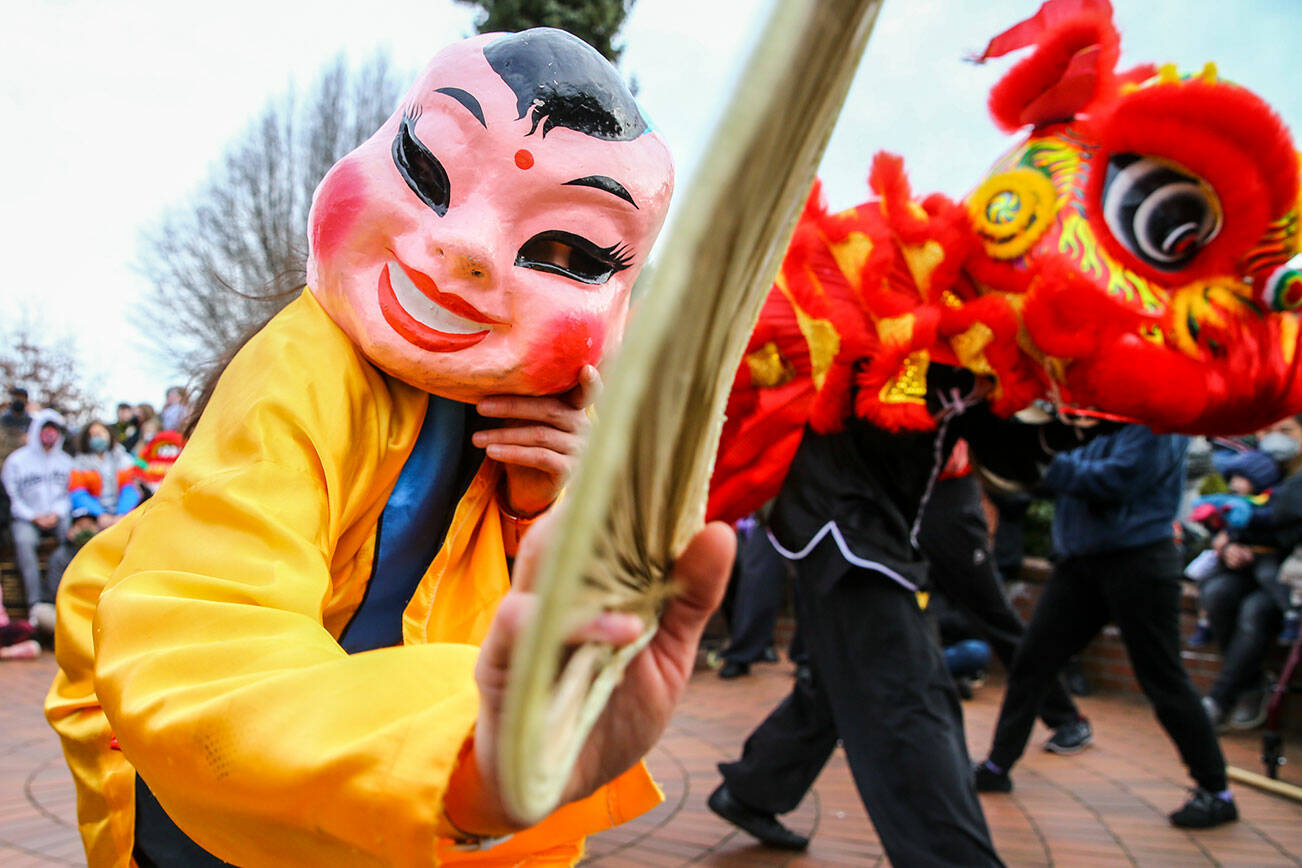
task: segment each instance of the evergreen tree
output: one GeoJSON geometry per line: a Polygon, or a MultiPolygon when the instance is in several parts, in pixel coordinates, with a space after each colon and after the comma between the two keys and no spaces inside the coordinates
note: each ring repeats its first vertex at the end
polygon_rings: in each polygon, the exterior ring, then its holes
{"type": "Polygon", "coordinates": [[[613,42],[636,0],[456,0],[462,4],[480,7],[483,11],[476,25],[479,33],[506,31],[514,32],[534,27],[545,26],[566,30],[590,44],[613,63],[618,61],[623,47],[615,47],[613,42]]]}

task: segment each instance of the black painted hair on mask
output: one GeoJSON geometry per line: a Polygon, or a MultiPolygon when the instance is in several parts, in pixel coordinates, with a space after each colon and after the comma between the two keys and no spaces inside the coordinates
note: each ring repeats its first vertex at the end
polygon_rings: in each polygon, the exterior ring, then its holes
{"type": "Polygon", "coordinates": [[[504,36],[485,47],[484,54],[490,65],[516,95],[520,119],[532,110],[530,135],[542,124],[543,136],[556,127],[565,127],[603,140],[624,141],[635,139],[647,131],[648,126],[626,84],[612,65],[595,49],[571,34],[555,28],[537,28],[504,36]]]}

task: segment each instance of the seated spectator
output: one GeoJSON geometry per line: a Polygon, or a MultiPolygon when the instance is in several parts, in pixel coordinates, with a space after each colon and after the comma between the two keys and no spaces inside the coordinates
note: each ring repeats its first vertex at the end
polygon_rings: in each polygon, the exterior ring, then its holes
{"type": "Polygon", "coordinates": [[[117,440],[125,450],[133,454],[141,440],[140,423],[135,407],[128,403],[122,402],[116,406],[117,420],[113,427],[113,432],[117,440]]]}
{"type": "MultiPolygon", "coordinates": [[[[1214,534],[1223,528],[1225,510],[1237,507],[1243,498],[1252,497],[1264,498],[1271,487],[1283,477],[1284,469],[1274,456],[1258,448],[1248,448],[1231,454],[1221,461],[1219,474],[1225,485],[1226,493],[1199,497],[1191,505],[1189,517],[1195,527],[1203,528],[1199,533],[1214,534]]],[[[1195,630],[1188,640],[1189,647],[1198,648],[1210,645],[1214,638],[1210,615],[1202,603],[1201,594],[1195,630]]],[[[1269,574],[1275,567],[1275,563],[1262,561],[1261,565],[1267,582],[1274,580],[1269,574]]],[[[1200,574],[1199,581],[1214,573],[1200,574]]]]}
{"type": "Polygon", "coordinates": [[[161,430],[183,431],[191,411],[184,388],[179,386],[173,386],[167,389],[164,405],[160,413],[161,430]]]}
{"type": "Polygon", "coordinates": [[[1243,497],[1227,502],[1220,507],[1227,527],[1212,540],[1219,564],[1201,585],[1201,597],[1212,624],[1212,630],[1225,658],[1222,668],[1203,703],[1215,726],[1249,730],[1264,722],[1270,695],[1264,683],[1263,663],[1273,639],[1284,624],[1284,612],[1290,608],[1288,588],[1279,582],[1279,562],[1302,541],[1302,457],[1302,419],[1290,416],[1264,431],[1259,441],[1263,451],[1277,458],[1290,475],[1274,489],[1266,503],[1243,497]]]}
{"type": "Polygon", "coordinates": [[[115,442],[107,426],[99,421],[89,423],[77,438],[73,469],[69,484],[72,508],[85,510],[96,522],[99,529],[106,528],[140,502],[140,496],[131,483],[139,473],[139,465],[121,444],[115,442]]]}
{"type": "Polygon", "coordinates": [[[39,567],[38,548],[42,537],[54,538],[60,547],[66,546],[70,514],[69,480],[73,461],[62,449],[65,427],[63,417],[51,410],[42,410],[36,414],[30,425],[27,443],[5,459],[0,477],[10,500],[11,526],[15,555],[26,593],[30,619],[39,604],[53,604],[55,588],[49,583],[42,585],[39,567]]]}
{"type": "Polygon", "coordinates": [[[32,659],[40,656],[41,648],[38,642],[34,639],[35,631],[31,624],[25,620],[11,619],[0,602],[0,660],[15,659],[32,659]]]}
{"type": "Polygon", "coordinates": [[[27,409],[28,397],[26,390],[20,387],[11,387],[9,391],[9,401],[0,417],[0,460],[2,460],[26,442],[27,433],[31,422],[31,417],[27,409]]]}
{"type": "Polygon", "coordinates": [[[139,455],[145,444],[149,443],[162,429],[160,419],[150,403],[142,403],[137,405],[135,412],[139,423],[139,439],[133,451],[134,454],[139,455]]]}

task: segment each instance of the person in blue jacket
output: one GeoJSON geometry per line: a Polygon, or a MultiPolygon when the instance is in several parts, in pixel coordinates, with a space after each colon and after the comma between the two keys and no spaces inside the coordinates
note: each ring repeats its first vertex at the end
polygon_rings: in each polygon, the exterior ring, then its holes
{"type": "Polygon", "coordinates": [[[1057,497],[1052,532],[1055,568],[1035,609],[1022,644],[1014,660],[988,759],[973,768],[978,791],[1007,792],[1013,788],[1009,773],[1026,746],[1039,707],[1059,668],[1093,639],[1110,620],[1118,625],[1139,683],[1197,785],[1189,801],[1169,816],[1173,825],[1203,829],[1238,819],[1237,809],[1228,788],[1225,760],[1199,697],[1180,660],[1178,626],[1181,562],[1173,536],[1173,524],[1183,492],[1187,436],[1156,434],[1142,426],[1126,426],[1093,439],[1083,447],[1054,456],[1041,485],[1057,497]]]}

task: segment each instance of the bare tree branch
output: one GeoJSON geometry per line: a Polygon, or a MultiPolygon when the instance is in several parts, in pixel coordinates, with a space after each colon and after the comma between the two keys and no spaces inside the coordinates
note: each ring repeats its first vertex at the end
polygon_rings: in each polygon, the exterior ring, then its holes
{"type": "Polygon", "coordinates": [[[325,67],[303,99],[292,90],[270,101],[242,135],[231,143],[205,183],[188,201],[164,213],[142,237],[138,268],[150,283],[146,302],[132,317],[153,354],[182,377],[195,380],[226,358],[247,333],[280,309],[304,282],[307,221],[313,190],[326,171],[382,124],[401,98],[401,83],[384,55],[378,54],[356,69],[351,69],[342,55],[325,67]]]}

